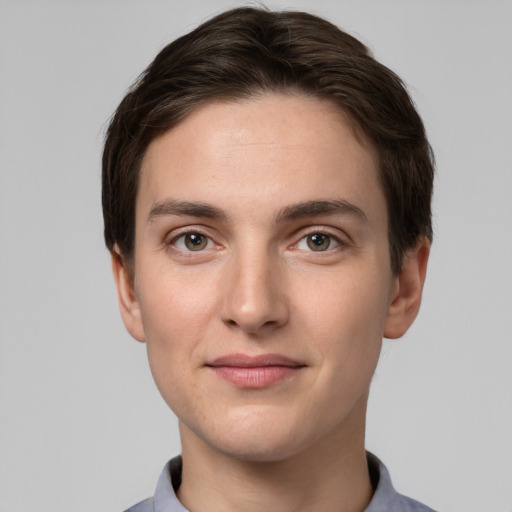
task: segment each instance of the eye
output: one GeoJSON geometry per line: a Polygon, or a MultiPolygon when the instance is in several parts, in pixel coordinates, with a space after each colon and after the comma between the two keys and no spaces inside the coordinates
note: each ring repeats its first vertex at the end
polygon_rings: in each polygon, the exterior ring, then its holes
{"type": "Polygon", "coordinates": [[[203,234],[198,232],[189,232],[179,236],[172,241],[172,245],[173,245],[178,249],[184,251],[201,251],[213,247],[213,242],[210,238],[203,234]]]}
{"type": "Polygon", "coordinates": [[[330,235],[323,233],[312,233],[302,238],[298,243],[296,247],[301,250],[308,250],[317,252],[321,252],[326,251],[329,249],[333,249],[340,246],[340,242],[334,237],[330,235]]]}

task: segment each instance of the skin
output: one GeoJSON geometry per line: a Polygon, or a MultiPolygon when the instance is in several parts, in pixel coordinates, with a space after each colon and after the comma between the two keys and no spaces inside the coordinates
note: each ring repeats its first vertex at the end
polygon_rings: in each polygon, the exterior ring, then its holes
{"type": "Polygon", "coordinates": [[[369,386],[379,357],[383,337],[398,338],[408,329],[419,309],[429,249],[425,239],[406,255],[402,272],[396,276],[390,269],[386,202],[378,181],[376,156],[371,146],[329,102],[300,96],[270,94],[242,101],[210,103],[197,109],[182,124],[150,143],[144,159],[136,207],[136,232],[133,281],[119,254],[113,254],[113,267],[124,324],[135,339],[146,342],[151,369],[160,393],[179,419],[184,462],[183,479],[178,496],[190,511],[213,510],[258,510],[297,511],[364,510],[373,495],[364,452],[364,425],[369,386]],[[209,364],[217,358],[232,354],[256,355],[281,354],[300,364],[300,368],[277,382],[256,389],[242,387],[220,377],[209,364]],[[343,208],[326,208],[326,202],[342,204],[343,208]]]}

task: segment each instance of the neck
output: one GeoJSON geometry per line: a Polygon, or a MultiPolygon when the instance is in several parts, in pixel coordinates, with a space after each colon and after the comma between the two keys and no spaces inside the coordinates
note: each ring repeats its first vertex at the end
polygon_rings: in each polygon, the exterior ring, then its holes
{"type": "Polygon", "coordinates": [[[263,510],[272,510],[276,512],[363,512],[370,501],[373,492],[370,480],[364,446],[364,427],[361,435],[349,435],[345,432],[335,432],[331,438],[318,441],[303,451],[283,460],[259,462],[238,459],[219,452],[207,445],[181,424],[183,455],[183,465],[182,484],[178,492],[178,497],[185,507],[194,512],[212,511],[221,512],[259,512],[263,510]]]}

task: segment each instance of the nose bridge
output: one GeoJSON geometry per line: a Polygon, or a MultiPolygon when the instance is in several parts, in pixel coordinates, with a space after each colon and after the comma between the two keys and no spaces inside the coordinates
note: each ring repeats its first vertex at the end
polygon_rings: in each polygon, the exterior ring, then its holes
{"type": "Polygon", "coordinates": [[[229,285],[226,290],[223,303],[223,320],[233,326],[235,325],[247,332],[256,333],[261,329],[267,329],[279,326],[286,322],[288,317],[288,310],[285,297],[284,284],[284,279],[280,271],[280,265],[278,257],[267,245],[253,241],[242,247],[237,248],[227,269],[229,285]]]}

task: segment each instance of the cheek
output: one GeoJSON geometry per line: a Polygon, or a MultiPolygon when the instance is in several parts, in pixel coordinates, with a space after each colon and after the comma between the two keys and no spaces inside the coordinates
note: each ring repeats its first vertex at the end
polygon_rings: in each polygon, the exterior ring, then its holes
{"type": "Polygon", "coordinates": [[[312,347],[323,369],[320,379],[324,385],[328,385],[328,381],[336,381],[337,385],[332,388],[340,390],[366,385],[370,381],[379,357],[387,309],[388,291],[387,282],[378,271],[372,271],[371,267],[365,266],[364,271],[358,272],[356,268],[347,271],[339,270],[317,282],[315,286],[302,290],[301,295],[305,298],[298,305],[302,312],[299,316],[304,319],[304,325],[300,326],[303,331],[308,332],[308,337],[313,340],[312,347]]]}
{"type": "Polygon", "coordinates": [[[353,341],[381,339],[388,306],[389,285],[381,273],[366,265],[360,272],[357,268],[345,269],[336,269],[312,280],[304,280],[295,294],[300,299],[296,301],[296,306],[300,312],[299,316],[320,335],[324,335],[331,339],[336,338],[336,332],[343,339],[350,337],[353,341]]]}
{"type": "Polygon", "coordinates": [[[189,382],[195,369],[200,367],[202,363],[200,345],[210,327],[210,321],[215,310],[215,304],[207,299],[212,295],[205,291],[204,287],[194,283],[186,276],[167,276],[163,273],[150,276],[141,276],[145,287],[138,289],[138,296],[150,367],[157,386],[168,403],[176,398],[168,396],[168,390],[173,390],[185,383],[189,382]]]}
{"type": "Polygon", "coordinates": [[[143,287],[138,287],[137,291],[145,334],[150,344],[165,345],[182,344],[196,335],[206,325],[215,309],[214,294],[208,289],[212,284],[190,272],[172,272],[166,268],[159,268],[154,266],[155,272],[141,276],[140,282],[144,283],[143,287]]]}

